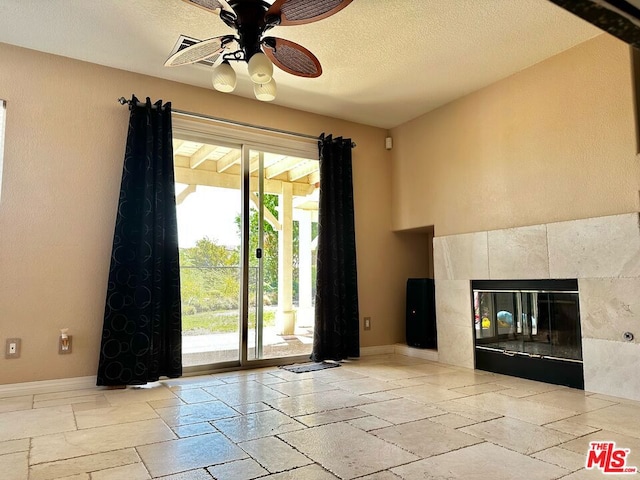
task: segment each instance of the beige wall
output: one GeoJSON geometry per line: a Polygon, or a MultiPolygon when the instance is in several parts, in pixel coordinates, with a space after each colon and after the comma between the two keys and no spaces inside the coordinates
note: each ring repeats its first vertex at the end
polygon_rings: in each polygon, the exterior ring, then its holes
{"type": "Polygon", "coordinates": [[[435,236],[482,231],[639,211],[640,168],[636,153],[636,140],[629,47],[613,37],[602,35],[510,77],[393,129],[393,227],[398,230],[434,225],[435,236]]]}
{"type": "Polygon", "coordinates": [[[110,253],[129,111],[116,102],[117,97],[135,95],[170,101],[178,109],[311,134],[326,132],[353,138],[358,145],[354,153],[354,177],[360,305],[361,316],[372,316],[372,331],[362,332],[361,346],[386,345],[403,340],[404,281],[415,269],[411,253],[417,243],[391,232],[390,154],[384,149],[384,130],[311,114],[135,74],[0,44],[0,98],[7,100],[6,136],[2,196],[0,200],[0,345],[9,337],[22,337],[22,358],[7,360],[0,356],[0,384],[93,375],[96,371],[110,253]],[[73,355],[57,356],[57,337],[61,327],[68,327],[74,336],[73,355]]]}

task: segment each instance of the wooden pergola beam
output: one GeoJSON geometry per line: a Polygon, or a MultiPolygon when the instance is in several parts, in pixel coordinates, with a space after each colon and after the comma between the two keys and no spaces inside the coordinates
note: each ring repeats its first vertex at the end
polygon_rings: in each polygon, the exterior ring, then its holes
{"type": "Polygon", "coordinates": [[[203,163],[207,158],[217,147],[213,145],[204,145],[200,148],[190,156],[190,168],[195,169],[203,163]]]}
{"type": "Polygon", "coordinates": [[[241,150],[234,149],[229,152],[218,160],[216,164],[216,169],[218,173],[223,173],[232,166],[240,163],[241,155],[241,150]]]}
{"type": "MultiPolygon", "coordinates": [[[[264,219],[277,231],[282,231],[282,224],[278,220],[271,212],[268,208],[264,208],[264,213],[263,211],[264,219]]],[[[260,202],[258,196],[254,192],[250,192],[249,196],[251,201],[252,201],[258,210],[260,207],[260,202]]]]}
{"type": "Polygon", "coordinates": [[[285,172],[294,168],[298,165],[302,163],[308,161],[305,159],[288,157],[280,161],[265,169],[265,177],[269,179],[273,178],[285,172]]]}
{"type": "Polygon", "coordinates": [[[306,176],[311,174],[319,169],[319,162],[309,161],[304,164],[290,170],[288,174],[289,181],[295,181],[306,176]]]}
{"type": "Polygon", "coordinates": [[[197,186],[197,185],[190,184],[176,196],[176,205],[178,205],[182,204],[185,199],[191,194],[196,192],[197,186]]]}
{"type": "MultiPolygon", "coordinates": [[[[191,185],[211,186],[221,188],[240,189],[241,182],[239,175],[216,172],[196,169],[196,170],[184,167],[175,167],[175,182],[191,185]]],[[[272,194],[281,194],[283,189],[283,184],[290,183],[279,180],[264,179],[264,186],[265,193],[272,194]]],[[[293,196],[306,196],[312,193],[315,189],[314,185],[303,183],[291,183],[293,196]]],[[[250,177],[250,189],[257,192],[258,186],[258,177],[250,177]]]]}

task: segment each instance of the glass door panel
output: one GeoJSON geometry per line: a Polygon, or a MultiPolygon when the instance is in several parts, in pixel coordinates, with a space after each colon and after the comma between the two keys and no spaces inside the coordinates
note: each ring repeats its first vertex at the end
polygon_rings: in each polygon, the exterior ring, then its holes
{"type": "Polygon", "coordinates": [[[539,293],[523,293],[531,298],[531,305],[535,309],[530,319],[532,328],[531,335],[526,337],[523,347],[523,351],[531,354],[578,360],[582,360],[578,294],[566,292],[541,292],[539,293]]]}
{"type": "Polygon", "coordinates": [[[318,161],[269,152],[250,150],[250,195],[251,205],[249,243],[252,254],[250,261],[251,276],[250,291],[248,350],[248,359],[252,360],[311,354],[314,318],[315,238],[317,230],[318,161]]]}
{"type": "Polygon", "coordinates": [[[183,366],[190,367],[239,361],[240,294],[242,286],[240,255],[241,242],[240,229],[241,192],[240,149],[229,146],[210,144],[174,138],[174,162],[176,181],[176,199],[179,242],[182,306],[183,366]]]}

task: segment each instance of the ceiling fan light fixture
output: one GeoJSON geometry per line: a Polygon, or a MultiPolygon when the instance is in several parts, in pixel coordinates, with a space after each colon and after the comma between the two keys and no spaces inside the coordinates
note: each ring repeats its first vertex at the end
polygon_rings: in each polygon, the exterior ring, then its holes
{"type": "Polygon", "coordinates": [[[235,89],[237,80],[235,71],[231,66],[228,61],[224,61],[222,64],[215,68],[212,79],[213,87],[218,91],[226,93],[232,92],[235,89]]]}
{"type": "Polygon", "coordinates": [[[251,79],[255,84],[267,84],[272,80],[273,70],[273,65],[269,58],[263,52],[257,52],[250,57],[248,64],[248,72],[251,79]]]}
{"type": "Polygon", "coordinates": [[[265,84],[254,84],[254,94],[258,100],[267,102],[275,99],[277,91],[276,81],[272,78],[271,81],[265,84]]]}

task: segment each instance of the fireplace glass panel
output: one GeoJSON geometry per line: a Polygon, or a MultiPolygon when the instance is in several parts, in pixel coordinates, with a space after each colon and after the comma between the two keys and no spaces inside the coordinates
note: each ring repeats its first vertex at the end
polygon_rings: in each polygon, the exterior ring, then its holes
{"type": "Polygon", "coordinates": [[[578,296],[577,292],[508,290],[494,291],[474,290],[474,316],[476,347],[499,350],[505,353],[580,361],[582,360],[578,296]]]}

